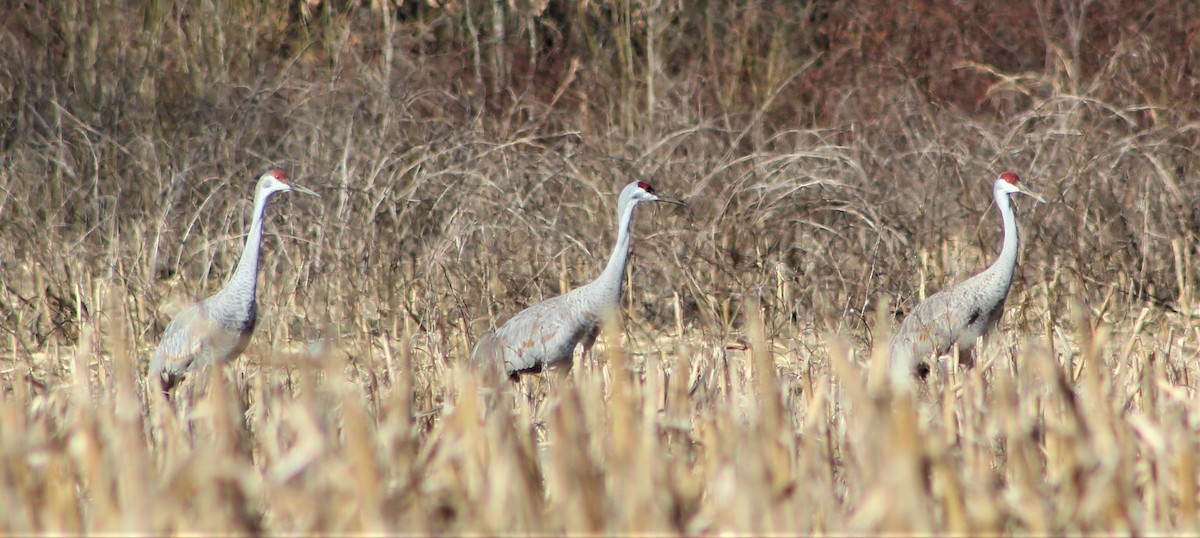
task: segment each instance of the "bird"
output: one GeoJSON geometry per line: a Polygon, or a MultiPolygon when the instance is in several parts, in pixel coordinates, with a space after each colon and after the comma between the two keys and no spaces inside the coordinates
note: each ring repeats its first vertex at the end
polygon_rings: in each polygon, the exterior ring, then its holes
{"type": "Polygon", "coordinates": [[[213,295],[192,305],[177,315],[167,326],[149,366],[150,378],[158,380],[164,393],[168,393],[188,372],[197,371],[211,364],[228,362],[239,356],[247,346],[257,321],[256,289],[265,210],[272,195],[282,192],[295,191],[321,198],[317,193],[293,183],[282,169],[272,169],[259,177],[255,188],[252,221],[242,254],[235,270],[223,287],[213,295]]]}
{"type": "Polygon", "coordinates": [[[520,374],[541,372],[545,367],[565,366],[569,371],[577,344],[583,343],[583,357],[587,356],[598,335],[601,322],[609,309],[616,309],[621,296],[625,271],[631,244],[631,223],[636,205],[645,202],[662,202],[679,205],[684,202],[659,194],[645,181],[634,181],[625,186],[619,196],[616,210],[618,226],[617,240],[606,266],[596,279],[565,294],[551,298],[525,309],[512,317],[497,330],[480,336],[471,353],[474,364],[486,367],[502,366],[506,375],[515,381],[520,374]]]}
{"type": "Polygon", "coordinates": [[[978,338],[987,335],[1000,319],[1017,264],[1019,245],[1019,236],[1010,196],[1020,193],[1045,203],[1044,199],[1021,184],[1019,176],[1012,171],[999,174],[993,185],[993,196],[1003,223],[1003,243],[999,255],[988,268],[968,279],[934,294],[916,306],[904,320],[890,342],[890,376],[894,384],[905,385],[910,382],[913,376],[924,377],[929,371],[923,360],[931,354],[946,355],[957,344],[959,352],[957,359],[963,364],[971,365],[971,353],[978,338]]]}

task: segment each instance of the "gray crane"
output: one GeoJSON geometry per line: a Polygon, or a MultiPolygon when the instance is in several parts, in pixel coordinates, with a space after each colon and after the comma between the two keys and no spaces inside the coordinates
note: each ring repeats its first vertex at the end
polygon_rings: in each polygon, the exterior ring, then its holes
{"type": "Polygon", "coordinates": [[[617,205],[618,235],[611,257],[601,275],[591,282],[567,293],[544,301],[519,312],[493,333],[484,334],[477,342],[472,352],[472,359],[478,365],[489,367],[503,365],[506,375],[515,380],[519,374],[540,372],[544,367],[563,365],[569,370],[576,345],[583,341],[583,356],[587,356],[598,335],[601,321],[608,310],[617,308],[622,293],[623,279],[631,242],[630,228],[635,207],[642,202],[664,202],[682,205],[683,202],[658,194],[648,183],[637,181],[629,184],[621,191],[617,205]]]}
{"type": "Polygon", "coordinates": [[[940,291],[919,304],[903,321],[890,343],[890,372],[893,383],[903,386],[909,384],[914,374],[924,377],[929,371],[923,360],[931,354],[946,355],[957,343],[960,363],[970,364],[972,350],[978,338],[987,334],[1000,319],[1017,263],[1019,244],[1018,229],[1009,196],[1016,193],[1028,195],[1044,203],[1044,199],[1021,185],[1018,175],[1012,172],[1003,172],[995,181],[993,189],[994,198],[1003,223],[1003,245],[998,257],[990,267],[963,282],[940,291]]]}
{"type": "Polygon", "coordinates": [[[252,221],[243,252],[234,272],[222,289],[211,296],[190,306],[175,317],[167,327],[149,367],[150,377],[159,381],[164,392],[168,391],[190,371],[196,371],[215,362],[227,362],[239,356],[247,346],[257,320],[256,297],[257,277],[265,211],[270,197],[277,192],[295,191],[319,197],[317,193],[292,183],[282,170],[275,169],[262,174],[256,185],[252,221]]]}

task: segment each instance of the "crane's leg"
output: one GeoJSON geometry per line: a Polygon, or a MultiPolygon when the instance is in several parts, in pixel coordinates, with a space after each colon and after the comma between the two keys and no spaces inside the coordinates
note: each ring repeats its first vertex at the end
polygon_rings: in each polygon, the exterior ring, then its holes
{"type": "MultiPolygon", "coordinates": [[[[559,382],[569,378],[573,370],[573,359],[569,360],[561,361],[547,368],[550,374],[546,376],[556,382],[559,382]]],[[[552,386],[556,386],[556,384],[552,384],[552,386]]]]}
{"type": "Polygon", "coordinates": [[[165,373],[161,375],[152,375],[150,380],[152,387],[157,388],[165,397],[168,402],[171,401],[172,390],[182,378],[181,376],[174,376],[165,373]]]}
{"type": "Polygon", "coordinates": [[[974,348],[964,350],[960,348],[957,357],[957,361],[958,365],[965,369],[973,367],[975,365],[974,354],[974,348]]]}
{"type": "Polygon", "coordinates": [[[582,343],[583,344],[581,356],[581,361],[588,367],[589,371],[594,370],[593,365],[588,360],[591,356],[591,350],[597,339],[599,332],[599,327],[596,327],[589,332],[585,337],[582,343]]]}
{"type": "Polygon", "coordinates": [[[533,392],[533,379],[529,376],[518,376],[514,379],[515,389],[512,394],[514,399],[514,405],[524,414],[532,415],[533,403],[534,399],[533,392]]]}
{"type": "MultiPolygon", "coordinates": [[[[915,377],[921,380],[925,380],[928,376],[931,370],[930,364],[923,360],[919,360],[915,366],[913,373],[915,377]]],[[[936,361],[936,357],[934,360],[936,361]]]]}

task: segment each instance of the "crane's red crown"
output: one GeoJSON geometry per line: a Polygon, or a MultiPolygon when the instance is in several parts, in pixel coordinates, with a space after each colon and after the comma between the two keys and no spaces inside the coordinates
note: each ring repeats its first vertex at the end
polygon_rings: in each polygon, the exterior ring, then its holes
{"type": "Polygon", "coordinates": [[[1016,173],[1010,172],[1005,172],[999,175],[999,179],[1007,182],[1015,186],[1019,184],[1020,178],[1016,173]]]}
{"type": "Polygon", "coordinates": [[[285,172],[281,169],[274,169],[267,173],[272,176],[276,180],[286,185],[291,183],[285,172]]]}
{"type": "Polygon", "coordinates": [[[648,183],[641,181],[640,180],[637,184],[638,187],[651,194],[656,194],[654,190],[648,183]]]}

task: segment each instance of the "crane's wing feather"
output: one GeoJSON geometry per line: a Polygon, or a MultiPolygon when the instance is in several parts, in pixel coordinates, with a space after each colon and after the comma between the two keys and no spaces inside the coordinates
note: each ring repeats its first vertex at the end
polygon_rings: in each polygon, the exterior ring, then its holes
{"type": "Polygon", "coordinates": [[[969,349],[978,337],[985,333],[989,325],[995,323],[1003,307],[1003,296],[998,305],[986,297],[977,297],[970,286],[959,285],[933,295],[917,306],[901,324],[890,344],[893,369],[897,376],[916,367],[917,362],[932,354],[941,355],[948,353],[956,342],[962,349],[969,349]]]}
{"type": "Polygon", "coordinates": [[[203,312],[202,304],[196,303],[179,313],[168,325],[156,350],[150,366],[150,376],[180,377],[188,370],[197,356],[203,352],[203,335],[208,332],[205,327],[209,323],[203,312]]]}
{"type": "Polygon", "coordinates": [[[502,361],[508,374],[533,369],[570,359],[576,345],[585,333],[593,328],[584,315],[573,315],[564,296],[558,296],[533,306],[515,315],[493,334],[483,337],[476,346],[477,360],[502,361]]]}
{"type": "Polygon", "coordinates": [[[472,350],[471,357],[474,367],[489,370],[504,365],[504,357],[501,351],[500,344],[493,331],[488,331],[480,336],[472,350]]]}
{"type": "Polygon", "coordinates": [[[955,338],[967,325],[967,319],[954,307],[952,296],[943,291],[928,298],[917,306],[902,322],[891,342],[892,360],[907,363],[899,366],[907,368],[915,367],[915,362],[931,354],[943,354],[953,345],[955,338]]]}
{"type": "Polygon", "coordinates": [[[249,331],[242,331],[226,328],[215,322],[208,314],[205,303],[201,302],[189,307],[176,316],[167,327],[151,362],[150,369],[151,376],[161,376],[169,379],[182,377],[188,371],[206,365],[214,360],[223,360],[234,357],[243,351],[249,339],[249,331]]]}

